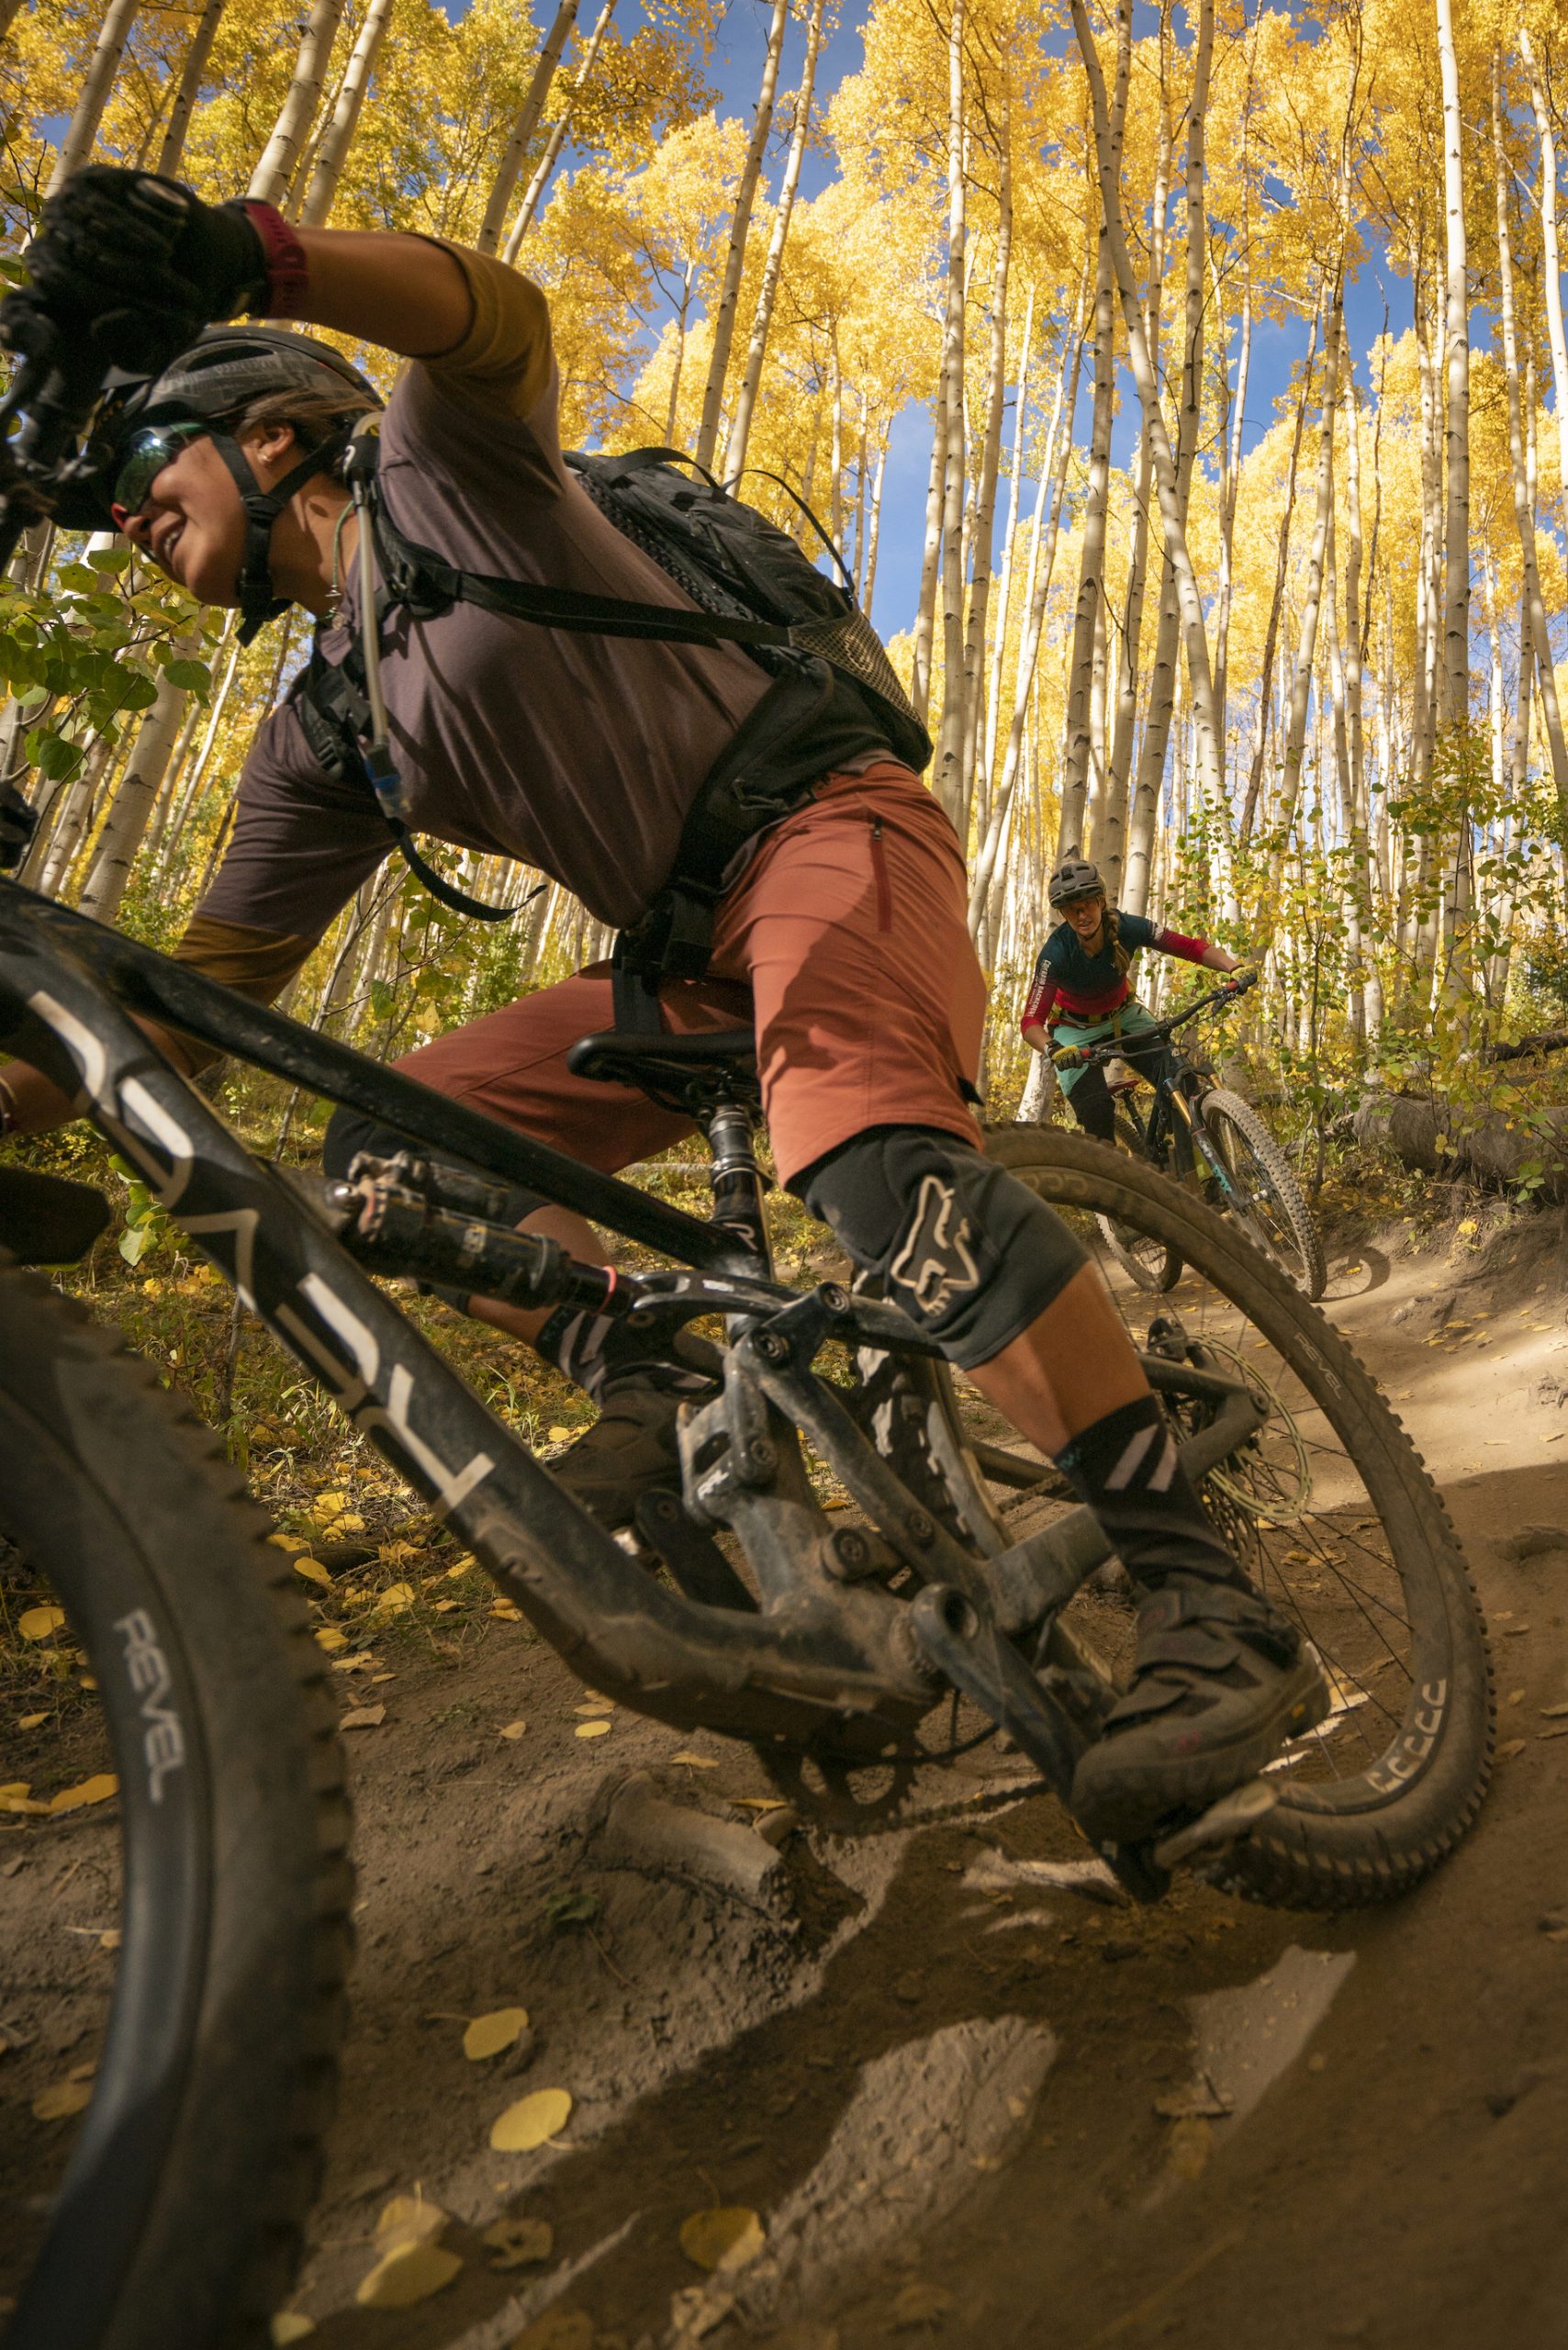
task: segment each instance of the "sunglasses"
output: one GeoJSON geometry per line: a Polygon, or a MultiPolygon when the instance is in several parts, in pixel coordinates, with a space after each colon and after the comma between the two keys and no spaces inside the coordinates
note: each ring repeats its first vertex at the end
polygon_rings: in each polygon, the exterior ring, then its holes
{"type": "Polygon", "coordinates": [[[132,433],[125,445],[112,491],[112,504],[123,509],[129,520],[138,515],[145,505],[156,477],[191,441],[210,434],[211,425],[195,420],[180,420],[142,427],[132,433]]]}

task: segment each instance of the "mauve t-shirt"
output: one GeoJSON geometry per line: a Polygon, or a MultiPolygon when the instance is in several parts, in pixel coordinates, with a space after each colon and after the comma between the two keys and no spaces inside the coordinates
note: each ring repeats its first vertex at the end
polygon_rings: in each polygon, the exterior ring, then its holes
{"type": "MultiPolygon", "coordinates": [[[[745,653],[555,632],[460,603],[435,619],[415,621],[395,608],[385,625],[383,676],[393,751],[409,794],[411,827],[456,845],[517,858],[559,879],[601,921],[623,928],[641,918],[670,870],[688,809],[704,778],[767,683],[745,653]]],[[[380,476],[389,514],[406,534],[462,568],[687,610],[693,608],[663,571],[613,527],[573,479],[558,451],[556,370],[526,418],[502,415],[444,391],[432,373],[415,363],[399,382],[382,420],[380,476]]],[[[297,711],[299,679],[260,732],[241,774],[233,834],[198,916],[267,932],[316,937],[388,852],[391,837],[366,784],[331,782],[310,754],[297,711]]],[[[322,633],[326,658],[342,659],[356,623],[357,567],[351,573],[338,625],[322,633]]]]}

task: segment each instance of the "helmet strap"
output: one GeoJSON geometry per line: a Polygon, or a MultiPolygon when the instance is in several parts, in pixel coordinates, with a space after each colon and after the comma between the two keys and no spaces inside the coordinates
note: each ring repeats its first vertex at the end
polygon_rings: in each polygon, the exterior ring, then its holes
{"type": "Polygon", "coordinates": [[[241,645],[248,645],[262,628],[287,610],[291,599],[279,596],[272,576],[271,546],[275,523],[297,490],[315,475],[328,472],[348,444],[352,429],[346,426],[308,453],[269,490],[263,487],[239,442],[230,434],[214,431],[210,436],[240,494],[246,518],[246,533],[237,581],[241,645]]]}

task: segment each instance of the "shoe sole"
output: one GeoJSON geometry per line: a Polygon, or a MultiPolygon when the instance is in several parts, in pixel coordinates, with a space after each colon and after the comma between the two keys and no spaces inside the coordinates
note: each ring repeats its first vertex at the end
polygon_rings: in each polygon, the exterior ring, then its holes
{"type": "Polygon", "coordinates": [[[1332,1709],[1332,1696],[1316,1651],[1307,1642],[1266,1714],[1226,1742],[1189,1756],[1165,1756],[1140,1761],[1117,1755],[1114,1738],[1090,1749],[1081,1760],[1072,1790],[1072,1810],[1084,1830],[1096,1842],[1143,1842],[1180,1819],[1193,1817],[1262,1772],[1285,1744],[1313,1729],[1332,1709]]]}

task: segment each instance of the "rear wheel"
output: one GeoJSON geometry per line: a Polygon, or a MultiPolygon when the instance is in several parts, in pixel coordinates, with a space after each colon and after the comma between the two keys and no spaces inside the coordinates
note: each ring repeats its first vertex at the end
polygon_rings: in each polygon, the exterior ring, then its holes
{"type": "Polygon", "coordinates": [[[1327,1281],[1324,1255],[1316,1222],[1284,1155],[1251,1107],[1229,1089],[1214,1088],[1203,1097],[1199,1113],[1234,1187],[1229,1197],[1215,1202],[1240,1218],[1256,1242],[1276,1259],[1309,1299],[1320,1297],[1327,1281]]]}
{"type": "MultiPolygon", "coordinates": [[[[1098,1258],[1130,1337],[1143,1353],[1161,1358],[1161,1399],[1180,1436],[1198,1436],[1215,1415],[1201,1376],[1183,1387],[1182,1368],[1249,1386],[1263,1409],[1262,1422],[1198,1481],[1209,1515],[1255,1583],[1319,1649],[1335,1701],[1329,1717],[1270,1766],[1281,1800],[1215,1872],[1232,1889],[1288,1907],[1335,1908],[1391,1897],[1418,1882],[1454,1848],[1478,1810],[1491,1767],[1492,1691],[1484,1626],[1463,1558],[1439,1496],[1383,1397],[1340,1337],[1270,1259],[1238,1237],[1238,1226],[1133,1159],[1085,1138],[1018,1128],[992,1133],[988,1153],[1063,1214],[1098,1258]],[[1157,1303],[1126,1278],[1119,1259],[1095,1245],[1105,1220],[1136,1226],[1183,1261],[1177,1287],[1157,1303]]],[[[982,1482],[953,1513],[971,1524],[989,1511],[991,1550],[1067,1505],[1047,1483],[1020,1494],[989,1473],[975,1439],[995,1441],[995,1416],[973,1391],[958,1388],[961,1428],[982,1482]]],[[[1131,1664],[1132,1610],[1081,1593],[1062,1618],[1116,1673],[1131,1664]]],[[[956,1439],[945,1450],[964,1467],[956,1439]]]]}
{"type": "MultiPolygon", "coordinates": [[[[35,2202],[7,2238],[6,2258],[30,2265],[6,2342],[19,2350],[259,2350],[292,2283],[332,2100],[351,1937],[348,1807],[326,1669],[289,1566],[207,1430],[117,1340],[30,1273],[0,1267],[0,1541],[7,1584],[59,1603],[67,1623],[49,1634],[66,1666],[78,1647],[97,1686],[98,1721],[79,1706],[66,1726],[80,1770],[104,1738],[118,1782],[119,1946],[111,1998],[89,1982],[72,2020],[99,2049],[94,2089],[52,2203],[35,2202]]],[[[21,1853],[70,1831],[112,1890],[116,1868],[107,1808],[66,1818],[22,1812],[7,1846],[21,1853]]],[[[41,2136],[24,2159],[47,2168],[57,2137],[41,2136]]]]}

